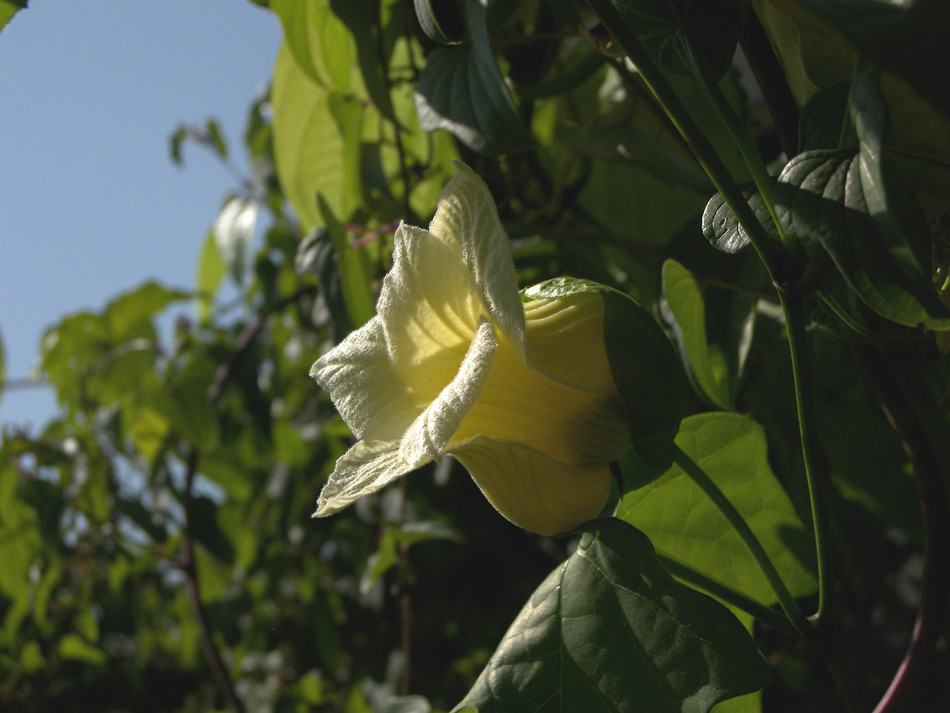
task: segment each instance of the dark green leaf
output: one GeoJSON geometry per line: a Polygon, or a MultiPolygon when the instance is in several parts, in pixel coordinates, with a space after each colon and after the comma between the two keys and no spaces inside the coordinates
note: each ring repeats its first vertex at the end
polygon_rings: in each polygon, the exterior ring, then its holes
{"type": "Polygon", "coordinates": [[[493,57],[486,24],[486,11],[480,0],[466,0],[466,14],[468,29],[465,43],[457,47],[438,47],[430,53],[416,85],[416,103],[421,128],[427,131],[447,129],[473,150],[488,155],[496,155],[529,148],[533,140],[521,120],[493,57]]]}
{"type": "Polygon", "coordinates": [[[710,70],[716,79],[721,78],[731,65],[750,0],[611,0],[631,31],[635,34],[651,57],[662,67],[671,72],[691,77],[695,76],[689,54],[691,48],[698,55],[697,59],[708,63],[710,70]]]}
{"type": "Polygon", "coordinates": [[[950,67],[950,46],[947,42],[947,29],[950,25],[950,5],[943,0],[919,0],[907,3],[893,3],[870,0],[797,0],[797,2],[846,37],[861,54],[885,69],[892,71],[910,84],[922,97],[946,116],[950,116],[950,75],[945,71],[934,71],[934,67],[950,67]]]}
{"type": "Polygon", "coordinates": [[[205,143],[216,153],[218,157],[224,160],[228,159],[228,147],[219,124],[216,120],[210,119],[205,122],[205,129],[207,137],[205,143]]]}
{"type": "Polygon", "coordinates": [[[213,557],[226,564],[233,564],[235,555],[232,542],[222,530],[218,523],[217,516],[218,507],[211,499],[193,496],[190,503],[189,522],[189,530],[195,541],[201,544],[213,557]]]}
{"type": "Polygon", "coordinates": [[[335,249],[343,298],[352,324],[355,328],[363,325],[375,315],[375,301],[371,292],[366,267],[363,262],[364,252],[350,245],[344,228],[322,195],[318,194],[316,201],[335,249]]]}
{"type": "Polygon", "coordinates": [[[848,99],[851,84],[848,80],[832,84],[822,89],[813,95],[802,109],[799,121],[798,152],[823,149],[831,150],[842,148],[840,144],[842,125],[848,110],[848,99]]]}
{"type": "Polygon", "coordinates": [[[423,31],[430,39],[441,44],[457,44],[465,33],[465,23],[462,11],[463,0],[443,0],[437,3],[439,7],[438,13],[433,6],[433,0],[414,0],[414,6],[417,19],[423,31]]]}
{"type": "MultiPolygon", "coordinates": [[[[805,596],[814,591],[815,583],[811,539],[795,512],[791,502],[769,466],[766,440],[762,427],[744,416],[719,412],[685,418],[675,441],[714,481],[747,521],[794,596],[805,596]]],[[[771,588],[738,536],[714,505],[678,466],[673,466],[663,477],[640,489],[627,493],[618,507],[617,516],[643,530],[661,554],[768,605],[776,602],[771,588]]]]}
{"type": "Polygon", "coordinates": [[[714,406],[724,410],[732,410],[730,378],[728,367],[722,358],[715,358],[717,354],[710,350],[706,334],[705,306],[700,288],[692,274],[675,260],[669,259],[663,264],[663,300],[661,308],[664,317],[672,327],[683,358],[696,382],[700,394],[714,406]]]}
{"type": "MultiPolygon", "coordinates": [[[[704,235],[714,247],[723,252],[733,254],[744,250],[751,244],[750,239],[721,195],[717,193],[708,201],[702,217],[702,229],[704,235]]],[[[764,200],[753,183],[743,183],[739,187],[758,220],[765,228],[767,233],[777,240],[779,235],[764,200]]]]}
{"type": "Polygon", "coordinates": [[[479,713],[572,711],[622,713],[643,711],[648,701],[651,712],[705,713],[718,701],[757,690],[769,682],[770,669],[740,622],[728,610],[703,594],[676,583],[658,563],[649,540],[639,531],[616,519],[593,522],[597,529],[583,535],[575,553],[540,585],[508,631],[504,639],[475,684],[456,710],[470,708],[479,713]]]}

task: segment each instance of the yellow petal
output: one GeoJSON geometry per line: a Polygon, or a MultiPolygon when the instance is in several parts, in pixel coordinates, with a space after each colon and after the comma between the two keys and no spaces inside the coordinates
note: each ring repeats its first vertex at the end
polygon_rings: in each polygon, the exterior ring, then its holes
{"type": "Polygon", "coordinates": [[[481,318],[469,349],[455,377],[413,423],[403,437],[400,449],[401,457],[414,467],[441,457],[445,451],[445,447],[479,398],[490,375],[497,343],[493,324],[485,318],[481,318]]]}
{"type": "Polygon", "coordinates": [[[460,255],[474,277],[478,290],[483,296],[493,317],[504,335],[518,353],[524,354],[524,315],[518,292],[517,281],[511,257],[509,241],[499,218],[493,197],[485,184],[467,165],[455,161],[457,172],[437,200],[437,210],[428,230],[453,248],[456,256],[460,255]]]}
{"type": "MultiPolygon", "coordinates": [[[[511,347],[502,340],[496,353],[491,373],[479,399],[460,426],[452,440],[458,442],[482,435],[494,440],[517,442],[549,456],[566,465],[585,468],[606,463],[618,457],[628,433],[616,392],[598,393],[581,389],[548,377],[544,372],[526,367],[511,347]]],[[[562,349],[571,350],[571,344],[563,344],[562,349]]]]}
{"type": "Polygon", "coordinates": [[[399,477],[413,470],[399,455],[399,443],[394,441],[360,441],[338,460],[334,470],[320,494],[317,505],[315,516],[324,516],[336,513],[361,497],[377,491],[399,477]]]}
{"type": "Polygon", "coordinates": [[[601,295],[595,292],[584,292],[554,299],[543,298],[529,301],[524,305],[529,367],[543,371],[552,378],[582,389],[603,394],[615,394],[616,388],[610,371],[604,340],[604,304],[601,295]]]}
{"type": "Polygon", "coordinates": [[[478,437],[451,447],[449,452],[463,464],[492,505],[504,516],[516,525],[540,534],[556,534],[566,532],[597,516],[603,508],[609,495],[611,476],[607,463],[587,468],[567,466],[544,454],[519,444],[478,437]]]}
{"type": "Polygon", "coordinates": [[[396,374],[389,358],[382,322],[375,317],[318,360],[311,369],[310,374],[324,390],[330,393],[333,403],[344,420],[357,437],[372,440],[397,440],[417,416],[422,408],[396,374]]]}
{"type": "Polygon", "coordinates": [[[395,235],[394,265],[384,280],[377,308],[386,336],[386,341],[393,367],[407,390],[418,405],[417,415],[437,397],[444,387],[453,380],[470,344],[480,317],[488,311],[474,283],[474,278],[453,250],[426,230],[402,225],[395,235]]]}

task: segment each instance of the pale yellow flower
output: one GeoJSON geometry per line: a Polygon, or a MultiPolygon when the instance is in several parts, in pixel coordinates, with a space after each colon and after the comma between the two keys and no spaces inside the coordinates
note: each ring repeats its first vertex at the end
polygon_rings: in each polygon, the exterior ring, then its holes
{"type": "Polygon", "coordinates": [[[384,280],[375,317],[315,363],[310,373],[326,391],[359,441],[340,459],[319,497],[316,515],[329,515],[417,468],[450,454],[463,464],[494,507],[513,523],[543,535],[565,532],[598,515],[608,498],[611,478],[609,463],[619,457],[628,430],[607,360],[603,337],[604,305],[599,293],[591,291],[562,297],[533,299],[529,289],[523,302],[517,288],[508,242],[487,186],[466,166],[459,163],[454,177],[437,201],[437,212],[428,230],[401,225],[395,235],[394,265],[384,280]]]}

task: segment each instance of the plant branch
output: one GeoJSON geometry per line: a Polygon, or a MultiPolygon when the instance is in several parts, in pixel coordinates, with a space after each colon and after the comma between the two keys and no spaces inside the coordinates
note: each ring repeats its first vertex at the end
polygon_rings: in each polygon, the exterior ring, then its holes
{"type": "Polygon", "coordinates": [[[244,358],[272,315],[279,312],[305,295],[316,293],[316,286],[306,286],[299,289],[292,294],[279,300],[272,308],[259,314],[257,318],[244,329],[235,341],[235,347],[226,361],[217,368],[214,380],[208,392],[208,401],[211,406],[215,405],[222,395],[224,388],[234,375],[244,358]]]}
{"type": "Polygon", "coordinates": [[[790,158],[797,154],[799,110],[786,78],[762,25],[755,13],[751,10],[747,15],[740,44],[760,89],[773,120],[779,141],[786,156],[790,158]]]}
{"type": "Polygon", "coordinates": [[[916,480],[923,522],[924,558],[919,608],[907,652],[888,688],[875,709],[875,713],[894,713],[912,709],[913,697],[921,682],[941,632],[943,610],[950,595],[950,520],[939,462],[919,416],[906,396],[893,371],[878,347],[866,344],[856,344],[854,351],[887,417],[898,436],[911,463],[916,480]]]}
{"type": "Polygon", "coordinates": [[[743,227],[774,283],[780,291],[785,290],[788,281],[785,272],[785,257],[769,237],[713,147],[695,122],[662,72],[618,13],[609,0],[588,0],[588,4],[597,14],[605,27],[636,66],[647,87],[651,90],[710,178],[716,190],[720,193],[743,227]]]}
{"type": "Polygon", "coordinates": [[[188,455],[184,490],[182,500],[185,520],[183,530],[179,565],[185,576],[188,599],[198,626],[202,647],[216,683],[224,698],[235,713],[244,713],[244,708],[236,692],[223,660],[214,640],[206,612],[201,602],[193,546],[190,534],[190,505],[193,482],[197,471],[198,455],[197,450],[191,449],[188,455]]]}
{"type": "Polygon", "coordinates": [[[811,512],[813,533],[815,541],[819,586],[817,611],[812,618],[817,625],[825,613],[831,587],[829,575],[827,534],[830,530],[830,520],[826,483],[817,465],[815,446],[817,442],[817,420],[814,408],[811,366],[808,358],[802,298],[797,295],[779,294],[785,318],[789,344],[800,438],[811,512]]]}
{"type": "Polygon", "coordinates": [[[710,499],[736,532],[770,585],[781,607],[796,630],[803,635],[807,634],[811,629],[808,621],[795,601],[757,537],[737,509],[714,482],[690,456],[678,446],[674,446],[674,461],[710,499]]]}

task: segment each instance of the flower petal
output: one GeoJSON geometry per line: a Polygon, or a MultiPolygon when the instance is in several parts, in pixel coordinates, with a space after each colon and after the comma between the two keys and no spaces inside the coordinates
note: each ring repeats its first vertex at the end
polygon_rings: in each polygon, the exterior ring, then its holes
{"type": "Polygon", "coordinates": [[[610,490],[611,474],[607,464],[583,468],[568,466],[542,453],[518,443],[494,440],[481,436],[451,447],[448,452],[463,464],[492,505],[505,517],[522,528],[541,534],[557,534],[569,531],[598,515],[606,503],[610,490]]]}
{"type": "Polygon", "coordinates": [[[531,300],[524,304],[529,367],[545,372],[551,378],[581,389],[600,394],[616,394],[617,389],[612,378],[604,340],[604,304],[600,293],[586,292],[552,299],[544,298],[531,300]]]}
{"type": "Polygon", "coordinates": [[[400,449],[401,458],[414,466],[442,457],[446,445],[479,398],[491,372],[498,343],[495,334],[494,325],[484,317],[480,319],[470,346],[454,378],[412,424],[403,437],[400,449]]]}
{"type": "Polygon", "coordinates": [[[400,458],[398,441],[360,441],[338,460],[334,470],[320,494],[317,505],[315,516],[325,516],[338,512],[359,498],[377,491],[399,477],[408,473],[415,469],[400,458]]]}
{"type": "Polygon", "coordinates": [[[375,317],[318,360],[311,368],[310,374],[324,390],[328,391],[339,413],[357,437],[372,440],[398,440],[424,407],[407,389],[393,369],[388,353],[383,325],[379,318],[375,317]]]}
{"type": "Polygon", "coordinates": [[[493,198],[485,183],[467,166],[460,162],[454,162],[457,172],[437,200],[437,210],[428,230],[462,255],[463,260],[475,277],[475,281],[501,331],[519,353],[524,354],[524,314],[517,288],[517,281],[511,257],[509,241],[501,224],[493,198]]]}
{"type": "Polygon", "coordinates": [[[454,377],[471,341],[480,317],[487,312],[487,307],[475,284],[473,276],[459,258],[459,254],[426,230],[401,224],[395,236],[394,266],[384,280],[377,308],[386,336],[386,343],[394,368],[419,405],[416,415],[431,402],[454,377]]]}

